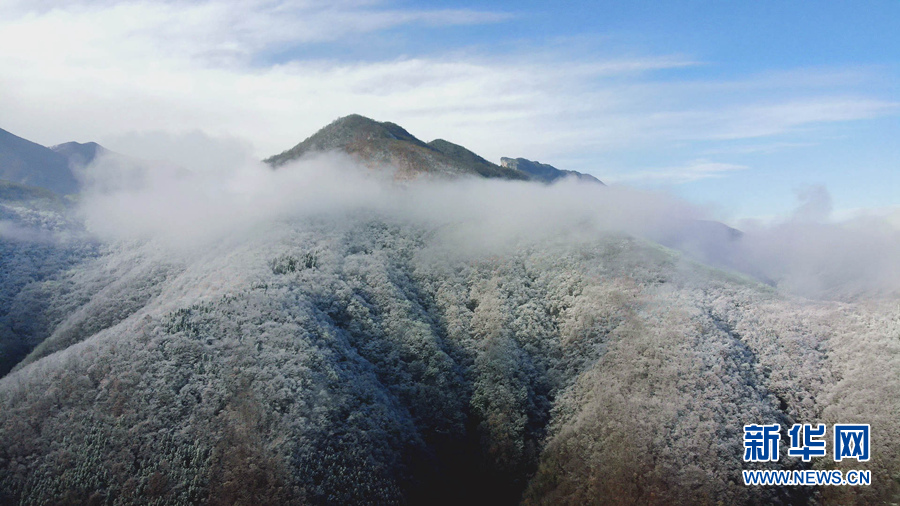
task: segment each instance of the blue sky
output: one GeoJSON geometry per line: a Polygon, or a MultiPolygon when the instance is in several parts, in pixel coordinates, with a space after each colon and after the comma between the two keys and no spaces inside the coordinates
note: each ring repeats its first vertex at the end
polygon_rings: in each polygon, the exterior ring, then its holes
{"type": "Polygon", "coordinates": [[[900,2],[566,2],[450,2],[220,0],[201,2],[119,1],[99,2],[11,1],[0,4],[0,106],[1,127],[46,145],[73,140],[97,140],[115,149],[142,132],[202,133],[214,141],[238,141],[260,158],[289,147],[334,118],[354,112],[399,123],[426,141],[438,136],[462,144],[495,161],[501,156],[520,156],[594,174],[608,182],[669,190],[711,208],[723,221],[788,214],[796,205],[795,192],[813,184],[827,187],[838,217],[857,210],[900,207],[900,76],[900,2]]]}
{"type": "MultiPolygon", "coordinates": [[[[828,95],[869,97],[891,103],[900,101],[900,2],[733,2],[695,1],[567,2],[562,8],[535,1],[465,3],[438,1],[426,3],[430,8],[483,8],[512,14],[506,22],[450,29],[411,30],[391,40],[398,51],[440,53],[454,47],[495,54],[517,54],[520,50],[549,51],[572,60],[590,59],[588,53],[610,58],[625,56],[679,55],[698,64],[669,70],[647,77],[651,83],[716,83],[743,82],[772,76],[773,85],[756,93],[746,89],[720,90],[708,96],[692,97],[702,108],[704,99],[712,103],[724,99],[723,95],[749,95],[748,103],[765,103],[782,96],[815,98],[828,95]],[[807,79],[814,81],[822,74],[821,86],[794,84],[807,79]]],[[[790,131],[723,140],[666,143],[648,150],[646,146],[610,151],[580,162],[577,167],[603,177],[608,169],[626,174],[673,166],[690,159],[712,160],[748,167],[721,177],[709,177],[686,182],[624,179],[631,184],[666,187],[697,202],[708,203],[735,217],[786,213],[795,205],[794,192],[807,185],[825,184],[839,209],[900,205],[900,111],[888,107],[882,112],[863,119],[809,124],[790,131]]]]}

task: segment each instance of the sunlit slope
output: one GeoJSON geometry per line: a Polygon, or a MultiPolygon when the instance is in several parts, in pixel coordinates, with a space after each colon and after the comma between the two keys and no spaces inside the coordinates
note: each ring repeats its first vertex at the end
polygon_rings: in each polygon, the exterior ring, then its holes
{"type": "MultiPolygon", "coordinates": [[[[35,289],[32,297],[51,300],[42,311],[51,335],[18,369],[0,382],[0,502],[37,504],[69,501],[254,504],[531,503],[723,504],[896,501],[899,436],[897,432],[900,316],[895,307],[815,304],[781,297],[765,286],[688,262],[671,251],[623,235],[607,233],[587,240],[555,237],[487,250],[460,250],[455,224],[435,229],[362,213],[349,218],[281,221],[256,231],[250,240],[226,241],[178,257],[152,243],[121,244],[35,289]],[[867,422],[873,425],[873,461],[851,467],[874,469],[873,487],[848,491],[746,487],[739,483],[744,423],[867,422]]],[[[794,458],[772,467],[801,466],[794,458]]]]}

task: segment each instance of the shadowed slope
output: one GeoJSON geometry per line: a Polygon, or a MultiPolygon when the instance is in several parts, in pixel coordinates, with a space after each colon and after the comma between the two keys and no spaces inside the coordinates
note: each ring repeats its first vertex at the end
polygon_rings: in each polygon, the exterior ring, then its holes
{"type": "Polygon", "coordinates": [[[70,169],[68,157],[45,147],[14,135],[0,128],[0,179],[30,186],[45,188],[64,195],[76,193],[78,189],[78,182],[70,169]]]}
{"type": "Polygon", "coordinates": [[[51,150],[64,156],[68,159],[70,166],[75,167],[84,167],[92,163],[97,156],[104,154],[108,152],[105,148],[94,142],[81,143],[75,142],[69,142],[50,147],[51,150]]]}

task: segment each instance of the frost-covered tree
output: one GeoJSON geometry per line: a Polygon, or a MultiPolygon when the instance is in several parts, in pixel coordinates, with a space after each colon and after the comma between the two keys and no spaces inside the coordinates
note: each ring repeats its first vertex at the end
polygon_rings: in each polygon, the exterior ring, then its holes
{"type": "MultiPolygon", "coordinates": [[[[895,302],[823,303],[787,297],[747,279],[696,265],[652,243],[613,233],[577,241],[547,239],[489,251],[463,251],[452,243],[453,233],[375,214],[284,220],[258,232],[251,241],[226,241],[173,257],[151,241],[107,245],[46,275],[18,283],[5,302],[10,309],[0,331],[27,332],[30,356],[0,381],[0,503],[188,504],[398,504],[479,502],[547,504],[622,504],[887,503],[898,501],[900,314],[895,302]],[[821,489],[745,488],[741,480],[744,423],[872,423],[873,437],[872,487],[821,489]]],[[[803,468],[795,459],[783,458],[771,468],[803,468]]]]}

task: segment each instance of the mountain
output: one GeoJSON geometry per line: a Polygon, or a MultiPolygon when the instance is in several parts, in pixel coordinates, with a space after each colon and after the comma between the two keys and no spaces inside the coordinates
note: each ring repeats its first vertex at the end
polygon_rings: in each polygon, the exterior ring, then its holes
{"type": "Polygon", "coordinates": [[[48,189],[23,185],[15,182],[0,180],[0,376],[4,375],[27,355],[44,337],[42,333],[34,330],[38,324],[36,314],[40,312],[41,303],[30,304],[25,313],[17,313],[14,300],[30,287],[38,284],[80,263],[94,253],[92,242],[77,239],[82,227],[72,210],[74,206],[73,201],[48,189]]]}
{"type": "Polygon", "coordinates": [[[60,195],[71,195],[80,192],[80,185],[76,172],[90,164],[99,155],[109,153],[106,149],[94,142],[82,143],[70,142],[54,146],[49,148],[19,137],[7,131],[0,129],[0,179],[23,185],[48,189],[60,195]]]}
{"type": "Polygon", "coordinates": [[[591,175],[569,170],[562,170],[547,164],[542,163],[521,158],[515,158],[501,157],[501,164],[502,167],[518,170],[529,174],[533,180],[541,181],[547,183],[551,183],[563,177],[574,177],[582,181],[591,182],[602,184],[602,181],[591,175]]]}
{"type": "MultiPolygon", "coordinates": [[[[383,198],[411,202],[411,208],[343,202],[320,187],[284,191],[291,203],[313,200],[313,206],[261,206],[258,199],[227,201],[236,212],[222,216],[189,191],[184,210],[167,195],[114,194],[104,213],[126,216],[128,228],[150,219],[165,229],[193,224],[178,236],[198,243],[184,249],[152,235],[91,242],[67,228],[56,234],[55,210],[70,201],[46,189],[0,181],[0,504],[473,504],[667,504],[792,505],[897,504],[900,500],[900,374],[900,307],[895,300],[836,303],[795,298],[752,279],[694,261],[667,247],[566,211],[541,224],[546,208],[560,203],[559,195],[603,198],[614,189],[584,184],[569,194],[566,187],[469,180],[458,186],[484,208],[455,200],[465,213],[419,212],[455,184],[418,184],[384,186],[383,198]],[[870,461],[819,459],[808,464],[783,452],[778,462],[744,462],[744,425],[775,423],[786,432],[792,424],[869,423],[872,432],[870,461]],[[872,485],[863,487],[743,486],[742,471],[758,469],[797,471],[871,469],[872,485]],[[507,192],[536,213],[523,215],[503,203],[507,192]],[[132,210],[168,206],[183,212],[135,215],[132,210]],[[207,239],[189,231],[225,227],[207,239]]],[[[276,167],[314,151],[344,150],[369,165],[397,162],[406,177],[428,174],[541,179],[544,168],[535,175],[495,165],[462,147],[442,140],[423,143],[396,125],[355,117],[342,118],[271,162],[276,167]]],[[[718,223],[697,221],[663,243],[726,259],[741,233],[718,223]]],[[[67,144],[48,150],[75,165],[99,149],[88,144],[67,144]]]]}
{"type": "MultiPolygon", "coordinates": [[[[691,220],[681,224],[678,228],[673,230],[659,238],[660,244],[684,252],[706,264],[722,268],[728,268],[744,272],[743,266],[737,264],[736,260],[740,258],[739,249],[744,233],[721,222],[706,220],[691,220]]],[[[759,276],[754,276],[759,280],[759,276]]]]}
{"type": "Polygon", "coordinates": [[[399,168],[398,178],[413,178],[420,174],[431,174],[448,176],[477,175],[482,177],[518,180],[531,180],[549,183],[563,177],[574,176],[581,180],[603,184],[599,179],[587,174],[559,169],[552,166],[519,158],[501,158],[501,165],[492,163],[463,146],[441,139],[425,143],[398,125],[388,122],[380,122],[354,114],[336,120],[293,148],[264,160],[275,168],[312,153],[332,151],[341,151],[352,155],[370,166],[388,165],[399,168]]]}
{"type": "Polygon", "coordinates": [[[83,143],[73,142],[66,143],[50,147],[50,149],[66,157],[71,167],[82,168],[90,164],[98,156],[108,153],[106,149],[94,142],[83,143]]]}
{"type": "Polygon", "coordinates": [[[14,135],[0,128],[0,179],[20,184],[48,189],[62,195],[70,195],[78,192],[79,184],[70,166],[70,159],[66,155],[14,135]]]}
{"type": "Polygon", "coordinates": [[[44,306],[40,301],[31,303],[16,317],[15,299],[28,291],[28,287],[52,278],[93,256],[96,244],[83,236],[84,229],[80,219],[74,212],[74,195],[81,189],[75,174],[105,150],[95,143],[80,144],[74,142],[47,148],[0,129],[0,376],[5,375],[46,337],[39,329],[41,324],[37,315],[44,306]]]}
{"type": "Polygon", "coordinates": [[[411,179],[423,174],[442,176],[456,176],[467,175],[518,180],[528,180],[529,176],[517,170],[494,165],[462,147],[442,140],[437,140],[427,144],[417,138],[398,125],[388,122],[380,122],[354,114],[336,120],[294,147],[264,161],[277,168],[291,161],[316,152],[341,151],[350,154],[370,167],[389,166],[398,168],[397,179],[411,179]]]}

